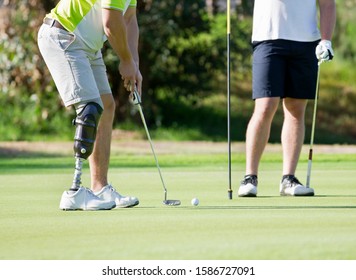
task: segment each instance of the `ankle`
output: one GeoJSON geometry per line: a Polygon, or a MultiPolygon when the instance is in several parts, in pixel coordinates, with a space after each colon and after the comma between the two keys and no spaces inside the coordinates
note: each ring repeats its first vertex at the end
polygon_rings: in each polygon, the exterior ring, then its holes
{"type": "Polygon", "coordinates": [[[282,181],[286,179],[290,180],[291,179],[295,178],[295,175],[293,174],[287,174],[282,176],[282,181]]]}
{"type": "Polygon", "coordinates": [[[248,174],[244,176],[245,180],[246,178],[250,178],[257,179],[258,178],[257,175],[253,174],[248,174]]]}

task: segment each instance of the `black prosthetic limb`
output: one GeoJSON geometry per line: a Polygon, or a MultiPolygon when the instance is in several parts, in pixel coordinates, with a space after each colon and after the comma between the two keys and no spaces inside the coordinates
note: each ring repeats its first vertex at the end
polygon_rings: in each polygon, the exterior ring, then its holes
{"type": "Polygon", "coordinates": [[[87,159],[92,153],[96,136],[97,128],[102,112],[101,106],[93,102],[89,102],[77,116],[73,121],[73,123],[76,127],[75,135],[74,140],[74,150],[76,162],[75,163],[75,171],[72,185],[71,190],[78,190],[81,185],[81,178],[83,161],[87,159]]]}

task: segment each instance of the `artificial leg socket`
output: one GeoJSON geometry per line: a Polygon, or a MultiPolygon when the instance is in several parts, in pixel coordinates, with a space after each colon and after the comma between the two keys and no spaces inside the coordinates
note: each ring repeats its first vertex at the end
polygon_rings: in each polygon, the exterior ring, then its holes
{"type": "Polygon", "coordinates": [[[87,159],[92,153],[96,136],[97,128],[100,117],[103,111],[101,107],[96,103],[90,101],[77,116],[73,121],[73,125],[76,126],[74,147],[75,157],[78,158],[87,159]]]}

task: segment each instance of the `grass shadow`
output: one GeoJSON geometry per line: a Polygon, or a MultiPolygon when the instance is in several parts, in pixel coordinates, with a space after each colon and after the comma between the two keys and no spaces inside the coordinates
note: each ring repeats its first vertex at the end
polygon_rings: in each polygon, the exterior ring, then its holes
{"type": "MultiPolygon", "coordinates": [[[[199,206],[199,209],[206,210],[285,210],[306,209],[356,209],[356,205],[350,206],[351,205],[338,206],[340,205],[332,206],[334,205],[322,206],[303,206],[305,205],[293,206],[249,206],[243,205],[245,206],[199,206]]],[[[191,207],[186,207],[189,208],[193,208],[191,207]]]]}
{"type": "Polygon", "coordinates": [[[7,158],[11,159],[18,158],[45,158],[60,157],[64,155],[60,153],[56,153],[45,151],[33,151],[25,150],[17,148],[5,147],[0,147],[0,159],[4,159],[7,158]]]}

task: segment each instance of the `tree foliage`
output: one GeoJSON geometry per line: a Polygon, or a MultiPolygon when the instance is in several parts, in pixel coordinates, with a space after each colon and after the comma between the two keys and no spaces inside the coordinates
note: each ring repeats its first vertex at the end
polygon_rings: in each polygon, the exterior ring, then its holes
{"type": "Polygon", "coordinates": [[[0,93],[1,117],[0,133],[2,138],[15,140],[28,138],[35,134],[49,135],[58,133],[58,128],[61,127],[61,118],[65,115],[66,111],[57,115],[61,107],[52,79],[39,53],[36,42],[37,32],[44,16],[45,12],[41,1],[33,0],[29,1],[19,0],[13,1],[5,1],[0,9],[0,81],[1,89],[0,93]]]}
{"type": "MultiPolygon", "coordinates": [[[[205,0],[192,1],[180,0],[169,0],[163,1],[143,0],[138,2],[138,17],[140,28],[140,68],[144,78],[143,85],[145,110],[149,123],[155,125],[186,127],[193,124],[197,127],[209,127],[206,131],[207,135],[222,133],[221,123],[225,121],[226,114],[221,103],[227,101],[220,98],[226,93],[226,45],[227,41],[225,1],[211,1],[212,9],[208,8],[205,0]]],[[[13,140],[32,139],[34,134],[43,137],[57,137],[63,135],[71,137],[73,132],[70,123],[74,115],[73,109],[64,109],[49,72],[41,57],[37,45],[37,33],[44,16],[59,0],[0,0],[0,139],[13,140]]],[[[251,50],[250,46],[251,22],[254,1],[242,0],[236,1],[231,16],[231,45],[232,95],[239,100],[239,108],[234,111],[236,117],[245,119],[239,122],[245,124],[250,114],[251,102],[241,103],[243,98],[249,99],[251,66],[251,50]]],[[[351,61],[355,61],[356,45],[356,25],[353,20],[356,5],[356,0],[345,0],[338,4],[338,20],[334,43],[337,56],[351,61]]],[[[132,108],[128,101],[128,93],[124,90],[118,71],[118,59],[109,45],[105,44],[103,51],[104,57],[117,106],[115,121],[119,124],[133,118],[131,114],[132,108]]],[[[348,87],[348,96],[354,96],[353,87],[348,87]]],[[[337,83],[337,88],[343,87],[337,83]]],[[[347,123],[352,123],[349,117],[347,123]]]]}
{"type": "MultiPolygon", "coordinates": [[[[138,7],[138,17],[140,28],[140,42],[139,46],[140,58],[140,68],[144,78],[143,87],[145,104],[148,115],[149,121],[156,122],[155,117],[161,118],[157,105],[158,91],[164,91],[174,99],[185,98],[193,103],[198,99],[213,93],[217,90],[221,90],[221,76],[226,77],[226,17],[225,13],[213,15],[208,13],[206,7],[206,2],[201,0],[196,2],[177,0],[169,0],[165,1],[142,1],[138,7]],[[155,111],[152,115],[150,111],[155,111]]],[[[235,69],[243,72],[250,70],[250,19],[239,24],[235,13],[232,18],[232,37],[237,39],[231,42],[231,59],[235,69]]],[[[112,54],[112,49],[105,49],[107,61],[116,98],[120,100],[120,107],[117,111],[117,120],[123,120],[130,117],[130,110],[125,104],[127,99],[119,82],[115,79],[118,60],[112,54]]]]}
{"type": "Polygon", "coordinates": [[[333,40],[337,47],[338,55],[340,55],[345,59],[351,62],[356,62],[356,25],[355,21],[356,7],[356,0],[345,0],[337,6],[338,11],[336,31],[334,35],[334,40],[333,40]]]}

